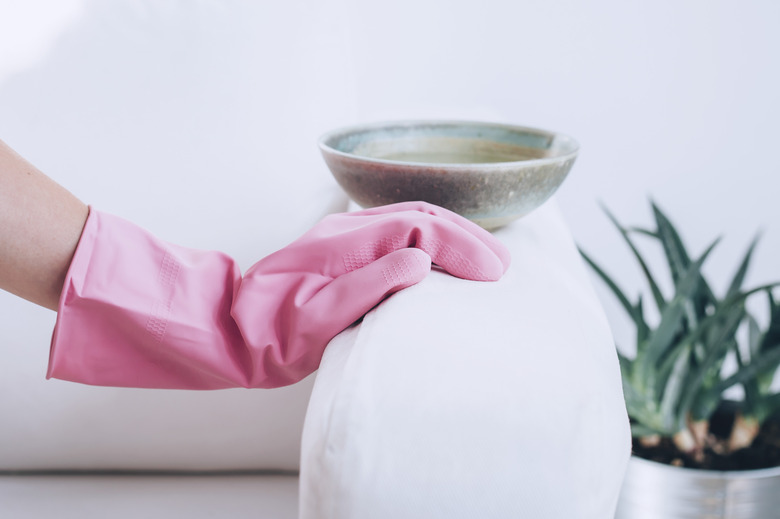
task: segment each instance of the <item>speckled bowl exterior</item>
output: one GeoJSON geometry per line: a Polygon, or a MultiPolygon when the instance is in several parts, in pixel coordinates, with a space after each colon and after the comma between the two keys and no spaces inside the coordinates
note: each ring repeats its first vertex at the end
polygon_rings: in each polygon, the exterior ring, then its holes
{"type": "Polygon", "coordinates": [[[509,125],[475,122],[428,121],[408,121],[357,126],[334,131],[322,136],[319,143],[323,157],[336,180],[353,200],[364,208],[406,201],[422,200],[447,208],[489,229],[497,228],[529,213],[548,199],[566,178],[577,156],[578,144],[571,137],[542,130],[509,125]]]}

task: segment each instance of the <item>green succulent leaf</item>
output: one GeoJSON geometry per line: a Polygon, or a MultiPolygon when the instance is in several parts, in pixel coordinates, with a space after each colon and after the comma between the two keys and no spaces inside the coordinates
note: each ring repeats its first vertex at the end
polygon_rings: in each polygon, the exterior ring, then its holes
{"type": "Polygon", "coordinates": [[[586,253],[581,249],[579,249],[580,254],[602,280],[610,289],[617,298],[628,314],[633,318],[634,316],[634,307],[625,295],[623,291],[618,286],[594,260],[586,253]]]}
{"type": "Polygon", "coordinates": [[[748,269],[751,259],[753,253],[760,237],[758,234],[752,241],[741,263],[736,272],[726,293],[726,298],[736,293],[740,290],[748,269]]]}
{"type": "Polygon", "coordinates": [[[624,376],[630,376],[632,368],[632,360],[627,357],[622,353],[618,349],[617,354],[621,371],[624,376]]]}
{"type": "Polygon", "coordinates": [[[720,395],[727,389],[737,384],[741,384],[755,377],[763,371],[776,369],[780,362],[780,347],[761,354],[755,358],[751,359],[750,364],[741,368],[708,391],[708,393],[720,395]]]}
{"type": "Polygon", "coordinates": [[[751,358],[759,354],[762,340],[762,334],[757,321],[752,315],[748,314],[747,318],[748,330],[748,350],[751,358]]]}
{"type": "Polygon", "coordinates": [[[623,381],[623,387],[624,399],[626,403],[626,407],[628,414],[631,418],[641,420],[645,415],[647,408],[647,400],[629,381],[624,378],[623,381]]]}
{"type": "Polygon", "coordinates": [[[632,437],[637,438],[652,436],[658,434],[665,434],[661,431],[658,431],[642,423],[636,422],[630,424],[632,437]]]}
{"type": "MultiPolygon", "coordinates": [[[[691,260],[679,234],[669,219],[654,202],[651,202],[656,223],[658,228],[657,233],[664,249],[673,280],[677,284],[681,280],[690,264],[691,260]]],[[[688,311],[688,319],[692,321],[691,326],[697,325],[693,318],[700,318],[706,315],[708,306],[715,304],[717,300],[707,282],[701,277],[701,292],[694,298],[688,311]]]]}
{"type": "Polygon", "coordinates": [[[582,256],[615,296],[636,325],[636,355],[632,359],[618,352],[626,406],[632,422],[632,434],[636,437],[657,434],[671,436],[686,426],[688,419],[708,419],[721,403],[726,389],[741,383],[745,390],[744,413],[761,421],[780,412],[780,394],[772,391],[772,381],[780,365],[780,308],[772,292],[780,283],[769,284],[746,290],[742,288],[759,239],[758,235],[751,241],[730,281],[723,299],[716,298],[702,272],[702,266],[720,240],[714,240],[696,261],[692,260],[673,224],[657,205],[651,201],[656,230],[623,226],[606,207],[602,208],[629,248],[642,271],[660,315],[658,326],[651,327],[645,319],[642,295],[634,305],[614,280],[583,251],[582,256]],[[636,235],[648,237],[661,246],[665,255],[674,288],[673,298],[666,299],[635,239],[636,235]],[[763,331],[754,317],[746,311],[746,300],[760,291],[766,292],[769,305],[769,326],[763,331]],[[737,371],[725,378],[721,371],[725,360],[732,351],[737,355],[737,371]],[[739,344],[738,333],[744,323],[747,328],[747,344],[739,344]]]}
{"type": "Polygon", "coordinates": [[[769,309],[770,321],[767,329],[763,337],[759,348],[762,350],[776,348],[780,347],[780,305],[776,302],[772,293],[771,288],[767,288],[767,294],[769,309]]]}
{"type": "Polygon", "coordinates": [[[733,295],[712,314],[706,317],[695,330],[682,337],[669,351],[658,368],[659,383],[668,384],[667,378],[677,376],[672,373],[680,355],[686,355],[695,344],[699,344],[703,337],[709,337],[706,350],[707,353],[701,362],[695,362],[691,369],[685,384],[688,391],[686,399],[680,403],[679,410],[680,420],[690,412],[698,418],[704,418],[713,412],[721,395],[714,399],[715,406],[710,405],[711,396],[698,398],[698,387],[708,388],[720,382],[720,368],[729,351],[736,349],[735,334],[740,324],[747,314],[744,309],[744,301],[759,289],[750,291],[733,295]]]}
{"type": "Polygon", "coordinates": [[[654,402],[646,393],[639,388],[635,387],[627,377],[622,378],[624,399],[626,404],[627,412],[630,418],[636,422],[644,424],[649,427],[653,428],[654,431],[659,431],[656,425],[659,421],[656,416],[656,410],[654,402]]]}
{"type": "Polygon", "coordinates": [[[671,222],[655,203],[651,202],[657,228],[657,235],[664,249],[671,273],[675,284],[684,276],[686,270],[691,262],[690,258],[677,231],[671,222]]]}
{"type": "MultiPolygon", "coordinates": [[[[764,335],[761,331],[758,323],[752,315],[748,314],[746,318],[747,326],[747,349],[750,357],[746,357],[737,347],[737,360],[739,369],[749,365],[751,359],[760,355],[761,345],[764,335]]],[[[748,414],[752,414],[751,410],[755,407],[762,394],[768,392],[773,376],[773,371],[768,378],[760,375],[753,379],[749,379],[742,384],[745,391],[745,402],[748,409],[748,414]]]]}
{"type": "Polygon", "coordinates": [[[634,307],[635,315],[634,319],[637,330],[637,340],[638,350],[640,351],[650,335],[650,329],[644,318],[643,299],[640,294],[637,303],[634,307]]]}
{"type": "Polygon", "coordinates": [[[638,227],[633,226],[626,228],[628,232],[636,234],[644,235],[658,240],[659,236],[657,232],[646,228],[638,227]]]}
{"type": "MultiPolygon", "coordinates": [[[[758,345],[753,347],[758,355],[780,348],[780,305],[776,304],[773,296],[771,290],[767,290],[770,317],[770,321],[767,329],[758,340],[758,345]]],[[[779,367],[770,365],[756,376],[756,380],[759,390],[762,395],[766,395],[769,391],[773,383],[775,372],[779,367]]]]}
{"type": "Polygon", "coordinates": [[[758,409],[755,411],[754,415],[759,424],[763,424],[767,419],[780,413],[780,393],[764,397],[758,405],[758,409]]]}
{"type": "Polygon", "coordinates": [[[666,302],[660,289],[649,269],[645,260],[631,239],[628,232],[617,220],[614,215],[610,212],[606,206],[602,205],[603,210],[611,221],[615,226],[631,250],[639,264],[647,281],[653,295],[657,307],[661,312],[665,308],[666,302]]]}
{"type": "Polygon", "coordinates": [[[674,431],[679,430],[685,425],[684,414],[682,421],[678,412],[681,397],[685,388],[691,365],[689,358],[691,351],[690,345],[682,351],[677,357],[670,374],[668,377],[664,388],[659,411],[663,421],[664,427],[667,431],[674,431]]]}
{"type": "Polygon", "coordinates": [[[693,295],[696,290],[700,278],[701,267],[718,242],[714,241],[697,261],[688,266],[685,272],[678,282],[675,296],[662,313],[659,325],[652,334],[641,360],[643,372],[647,379],[653,378],[653,373],[659,360],[673,343],[681,328],[686,303],[693,295]]]}
{"type": "MultiPolygon", "coordinates": [[[[587,253],[580,249],[580,253],[583,258],[603,281],[616,297],[633,321],[640,337],[643,337],[647,335],[649,327],[644,318],[641,296],[637,305],[632,305],[622,289],[617,284],[587,253]]],[[[642,344],[640,339],[639,344],[642,344]]]]}
{"type": "MultiPolygon", "coordinates": [[[[687,381],[685,390],[680,403],[681,418],[688,415],[696,400],[699,392],[708,377],[718,377],[719,368],[734,344],[733,337],[745,316],[744,305],[723,307],[722,310],[726,315],[716,321],[714,327],[716,331],[715,340],[709,343],[706,357],[695,369],[693,376],[687,381]]],[[[700,416],[698,412],[694,414],[696,419],[709,418],[709,416],[700,416]]]]}
{"type": "Polygon", "coordinates": [[[723,400],[722,394],[718,394],[707,392],[702,392],[697,395],[695,404],[691,410],[691,416],[698,420],[705,419],[712,416],[718,408],[723,400]]]}
{"type": "MultiPolygon", "coordinates": [[[[758,383],[754,378],[743,382],[744,393],[743,406],[742,411],[744,416],[755,416],[760,406],[762,399],[762,397],[758,383]]],[[[700,404],[702,407],[701,411],[704,412],[709,408],[703,400],[704,396],[700,396],[701,401],[700,404]]],[[[743,359],[738,360],[738,365],[740,369],[748,364],[743,359]]]]}

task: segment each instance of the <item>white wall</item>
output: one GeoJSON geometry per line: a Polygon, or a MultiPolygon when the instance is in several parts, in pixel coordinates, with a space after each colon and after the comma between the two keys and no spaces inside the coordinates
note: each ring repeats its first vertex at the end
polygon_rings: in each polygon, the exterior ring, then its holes
{"type": "MultiPolygon", "coordinates": [[[[747,283],[780,280],[780,206],[780,165],[776,157],[780,142],[780,4],[771,0],[742,2],[710,1],[678,1],[630,2],[615,0],[433,1],[398,0],[391,3],[355,2],[360,22],[352,25],[359,84],[361,117],[365,119],[438,116],[490,118],[565,132],[580,140],[582,153],[557,197],[577,240],[634,294],[642,287],[629,252],[597,205],[601,200],[626,224],[651,226],[650,196],[667,211],[696,255],[719,234],[725,237],[707,266],[716,291],[724,289],[755,231],[765,230],[747,283]]],[[[626,334],[621,311],[599,286],[621,341],[626,334]]]]}

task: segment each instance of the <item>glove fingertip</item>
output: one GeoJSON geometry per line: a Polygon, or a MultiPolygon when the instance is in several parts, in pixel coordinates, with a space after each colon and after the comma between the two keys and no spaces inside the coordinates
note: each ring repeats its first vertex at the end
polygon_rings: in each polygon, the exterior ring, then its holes
{"type": "Polygon", "coordinates": [[[499,255],[492,255],[482,258],[481,262],[477,264],[473,264],[461,275],[466,279],[481,281],[496,281],[500,280],[508,268],[508,265],[499,255]]]}
{"type": "Polygon", "coordinates": [[[427,276],[431,269],[431,257],[422,250],[415,248],[401,249],[385,256],[383,263],[382,275],[388,287],[393,291],[403,289],[418,283],[427,276]]]}
{"type": "Polygon", "coordinates": [[[500,246],[496,251],[498,257],[502,264],[503,268],[502,274],[505,274],[509,268],[511,264],[511,254],[505,246],[499,242],[500,246]]]}

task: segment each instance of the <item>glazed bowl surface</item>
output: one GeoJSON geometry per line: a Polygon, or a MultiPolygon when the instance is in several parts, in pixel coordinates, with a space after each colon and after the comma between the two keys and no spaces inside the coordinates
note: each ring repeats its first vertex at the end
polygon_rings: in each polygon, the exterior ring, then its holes
{"type": "Polygon", "coordinates": [[[495,123],[451,121],[403,121],[355,126],[330,132],[320,137],[319,146],[326,163],[339,184],[354,201],[365,208],[405,201],[426,201],[454,211],[488,229],[498,228],[529,213],[543,203],[557,190],[568,174],[576,158],[579,146],[575,140],[563,134],[532,128],[495,123]]]}

